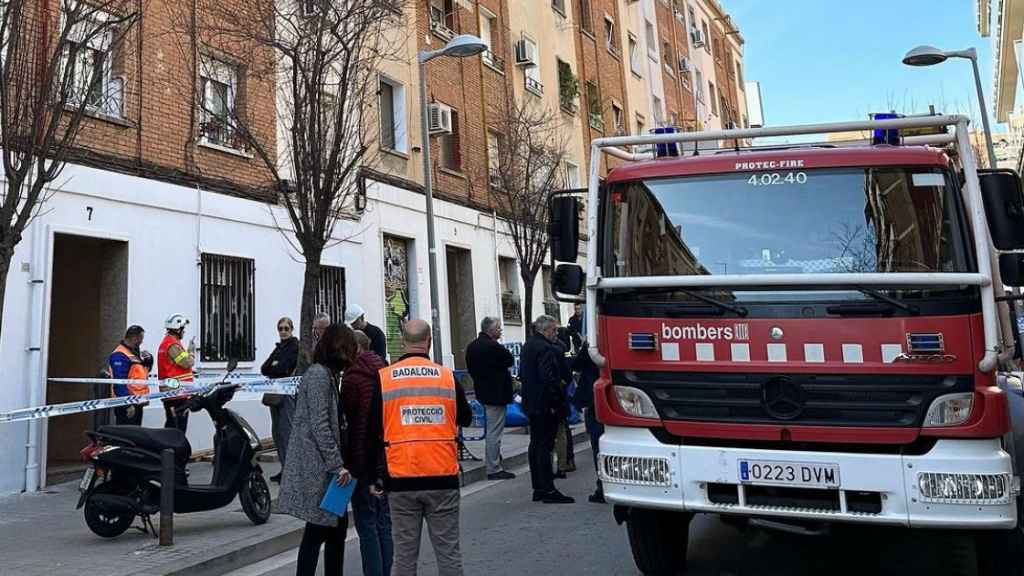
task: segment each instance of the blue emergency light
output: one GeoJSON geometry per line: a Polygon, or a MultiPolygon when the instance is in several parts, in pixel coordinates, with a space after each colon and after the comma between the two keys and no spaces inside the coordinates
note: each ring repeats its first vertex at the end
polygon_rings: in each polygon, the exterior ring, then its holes
{"type": "MultiPolygon", "coordinates": [[[[872,145],[887,144],[896,146],[900,144],[900,134],[898,129],[874,129],[872,137],[872,145]]],[[[888,113],[872,113],[869,117],[874,120],[886,120],[900,118],[903,116],[893,112],[888,113]]]]}
{"type": "MultiPolygon", "coordinates": [[[[675,157],[679,156],[678,142],[671,142],[669,143],[662,143],[656,144],[656,158],[671,157],[675,157]]],[[[650,132],[654,134],[670,134],[677,133],[677,129],[674,127],[661,127],[652,129],[650,132]]]]}

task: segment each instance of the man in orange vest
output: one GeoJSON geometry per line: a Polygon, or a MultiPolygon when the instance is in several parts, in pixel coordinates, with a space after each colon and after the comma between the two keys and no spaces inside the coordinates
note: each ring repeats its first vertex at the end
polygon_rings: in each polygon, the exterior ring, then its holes
{"type": "MultiPolygon", "coordinates": [[[[149,385],[145,382],[152,367],[152,356],[145,352],[139,351],[144,339],[144,329],[137,325],[132,325],[127,330],[124,337],[108,358],[108,371],[113,379],[119,379],[140,380],[139,384],[117,385],[112,386],[114,397],[135,396],[141,396],[149,393],[149,385]]],[[[141,425],[143,404],[118,407],[114,409],[115,421],[117,425],[141,425]]]]}
{"type": "MultiPolygon", "coordinates": [[[[166,334],[159,347],[157,359],[158,369],[158,376],[161,380],[172,379],[182,383],[190,383],[194,381],[193,367],[194,363],[194,342],[190,343],[187,351],[182,344],[185,328],[189,323],[189,319],[182,314],[171,314],[165,322],[166,334]]],[[[187,432],[188,417],[187,398],[177,398],[170,400],[164,400],[165,418],[165,428],[178,428],[183,432],[187,432]]],[[[164,391],[170,388],[162,384],[160,389],[164,391]]]]}
{"type": "Polygon", "coordinates": [[[440,576],[462,576],[459,530],[460,479],[457,452],[458,426],[468,426],[472,419],[472,410],[461,387],[454,378],[452,370],[431,361],[427,352],[431,349],[431,326],[423,320],[411,320],[405,324],[403,339],[406,354],[397,362],[380,371],[383,413],[383,431],[387,470],[385,487],[389,490],[394,550],[393,576],[416,576],[422,526],[425,519],[431,536],[440,576]]]}

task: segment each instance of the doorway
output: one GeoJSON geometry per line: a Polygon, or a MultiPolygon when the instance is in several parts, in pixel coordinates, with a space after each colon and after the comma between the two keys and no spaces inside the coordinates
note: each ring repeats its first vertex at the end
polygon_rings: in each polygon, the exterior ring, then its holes
{"type": "MultiPolygon", "coordinates": [[[[57,233],[54,238],[47,371],[48,378],[75,377],[96,377],[107,364],[107,358],[122,336],[127,326],[128,242],[57,233]]],[[[96,411],[47,419],[47,484],[56,483],[80,471],[82,465],[79,451],[86,443],[84,432],[109,422],[111,411],[96,411]]],[[[55,404],[107,397],[111,394],[110,387],[46,382],[46,404],[55,404]]]]}
{"type": "Polygon", "coordinates": [[[453,361],[454,368],[461,370],[466,369],[465,350],[477,335],[476,326],[471,251],[447,245],[446,252],[448,299],[453,361]]]}

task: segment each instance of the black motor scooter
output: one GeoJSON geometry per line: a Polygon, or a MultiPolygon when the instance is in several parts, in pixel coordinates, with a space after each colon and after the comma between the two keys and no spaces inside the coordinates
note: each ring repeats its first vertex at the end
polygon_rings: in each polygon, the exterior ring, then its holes
{"type": "MultiPolygon", "coordinates": [[[[186,468],[192,450],[184,433],[177,429],[156,429],[137,426],[105,426],[88,434],[92,443],[81,451],[89,465],[80,484],[81,496],[76,509],[84,507],[85,522],[96,535],[109,538],[119,536],[131,526],[137,515],[143,520],[143,530],[157,535],[149,516],[159,513],[161,497],[161,451],[172,448],[175,456],[174,513],[187,513],[211,510],[227,506],[238,495],[245,515],[256,525],[266,523],[271,513],[271,494],[255,455],[261,444],[255,430],[238,414],[224,407],[229,402],[240,384],[227,384],[225,380],[208,391],[190,397],[186,407],[193,411],[206,410],[215,424],[213,478],[209,485],[189,485],[186,468]]],[[[237,362],[231,362],[227,374],[233,371],[237,362]]]]}

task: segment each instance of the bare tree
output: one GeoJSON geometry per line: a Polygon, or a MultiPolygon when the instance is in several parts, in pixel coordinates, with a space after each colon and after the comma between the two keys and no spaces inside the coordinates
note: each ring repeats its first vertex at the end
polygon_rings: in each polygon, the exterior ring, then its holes
{"type": "Polygon", "coordinates": [[[125,39],[140,15],[140,0],[60,0],[52,4],[35,0],[0,0],[0,145],[5,183],[0,190],[0,331],[8,273],[15,249],[27,227],[40,212],[67,163],[79,147],[78,139],[90,115],[119,115],[124,86],[110,78],[111,56],[128,49],[125,39]]]}
{"type": "Polygon", "coordinates": [[[570,131],[558,110],[548,109],[534,102],[519,102],[509,93],[505,98],[492,106],[494,136],[489,153],[489,178],[493,201],[499,214],[503,215],[515,250],[525,291],[524,314],[528,327],[532,320],[533,291],[537,275],[543,265],[549,249],[548,220],[548,201],[554,191],[564,186],[564,165],[570,131]]]}
{"type": "Polygon", "coordinates": [[[334,229],[341,219],[356,217],[361,209],[360,174],[362,167],[374,164],[378,154],[375,106],[378,100],[378,69],[385,60],[397,58],[403,47],[402,0],[249,0],[243,3],[224,3],[217,0],[199,0],[198,14],[176,19],[189,32],[184,36],[203,46],[197,50],[215,54],[217,49],[231,50],[237,58],[244,58],[246,76],[273,81],[276,90],[277,136],[261,133],[256,113],[235,104],[236,98],[224,98],[227,88],[217,82],[219,64],[213,57],[199,57],[200,78],[195,88],[199,115],[197,138],[220,141],[255,154],[270,171],[270,192],[287,214],[291,230],[285,234],[294,249],[306,259],[300,316],[303,341],[309,343],[320,281],[322,254],[332,241],[334,229]]]}

